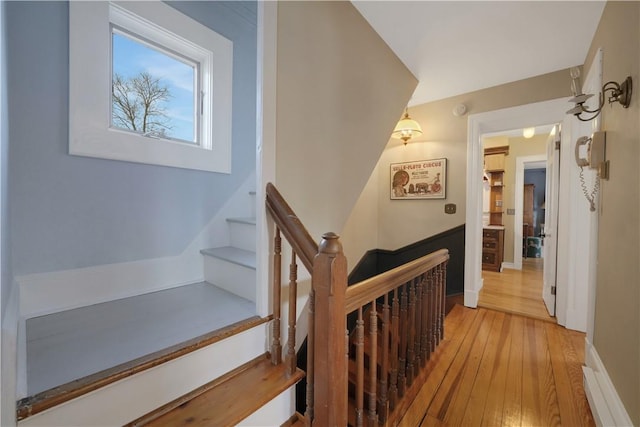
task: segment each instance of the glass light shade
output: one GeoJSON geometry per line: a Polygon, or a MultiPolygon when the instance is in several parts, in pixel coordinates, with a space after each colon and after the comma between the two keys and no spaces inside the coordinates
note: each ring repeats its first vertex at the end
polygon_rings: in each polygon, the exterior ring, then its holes
{"type": "Polygon", "coordinates": [[[409,117],[408,112],[405,112],[404,116],[397,124],[392,134],[392,138],[401,139],[406,144],[408,140],[414,137],[422,135],[422,130],[419,124],[414,120],[409,117]]]}
{"type": "Polygon", "coordinates": [[[529,128],[527,128],[523,129],[523,137],[529,139],[527,138],[532,138],[535,134],[535,128],[531,127],[529,128]]]}

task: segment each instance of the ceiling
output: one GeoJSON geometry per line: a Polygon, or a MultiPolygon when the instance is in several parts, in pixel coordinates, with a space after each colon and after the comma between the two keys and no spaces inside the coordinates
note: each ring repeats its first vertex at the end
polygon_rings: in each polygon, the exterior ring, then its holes
{"type": "MultiPolygon", "coordinates": [[[[353,0],[353,4],[415,76],[420,81],[408,105],[416,105],[535,76],[583,64],[604,7],[605,1],[365,1],[353,0]]],[[[567,85],[571,81],[567,74],[567,85]]]]}

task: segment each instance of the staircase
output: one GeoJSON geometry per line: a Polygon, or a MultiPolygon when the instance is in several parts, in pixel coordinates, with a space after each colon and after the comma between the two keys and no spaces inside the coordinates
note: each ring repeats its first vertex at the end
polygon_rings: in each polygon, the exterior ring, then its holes
{"type": "MultiPolygon", "coordinates": [[[[193,320],[209,318],[196,312],[197,305],[210,305],[209,317],[239,305],[250,307],[244,317],[214,330],[209,329],[188,339],[80,378],[75,378],[61,385],[50,387],[18,402],[17,415],[20,426],[71,425],[167,425],[151,423],[178,406],[185,408],[184,401],[196,401],[221,394],[234,402],[243,402],[243,405],[230,406],[221,411],[219,406],[208,406],[217,416],[215,425],[239,425],[284,424],[292,414],[283,411],[292,400],[292,386],[304,375],[301,371],[285,379],[282,366],[274,365],[265,351],[270,317],[255,316],[256,288],[256,242],[255,191],[248,194],[250,208],[244,217],[233,217],[226,220],[229,237],[227,246],[202,249],[204,282],[55,314],[34,319],[46,326],[60,322],[66,317],[95,318],[101,312],[106,320],[109,313],[120,313],[117,320],[126,329],[113,335],[137,342],[142,338],[128,337],[132,326],[147,320],[155,323],[165,320],[157,338],[145,337],[156,343],[171,331],[179,321],[188,321],[187,316],[199,316],[193,320]],[[177,298],[169,294],[184,295],[186,291],[196,297],[181,296],[178,304],[185,305],[182,315],[174,323],[165,319],[180,310],[171,306],[173,300],[161,302],[162,298],[177,298]],[[257,400],[246,399],[247,382],[264,386],[257,400]],[[153,322],[148,316],[161,316],[157,322],[153,322]],[[196,301],[200,297],[208,301],[196,301]],[[232,384],[243,384],[240,388],[232,384]]],[[[107,328],[108,319],[97,326],[107,328]]],[[[117,344],[112,342],[107,345],[113,350],[117,344]]],[[[64,358],[74,364],[72,356],[64,358]]],[[[76,364],[85,358],[79,355],[76,364]]]]}
{"type": "MultiPolygon", "coordinates": [[[[272,313],[265,317],[254,316],[106,371],[68,383],[19,402],[19,426],[83,425],[116,425],[139,426],[192,425],[329,426],[397,425],[430,371],[428,360],[443,336],[446,266],[449,257],[447,249],[439,250],[386,272],[347,287],[347,265],[338,235],[325,232],[320,245],[316,243],[273,185],[268,184],[266,190],[266,210],[273,223],[272,266],[269,295],[272,313]],[[311,291],[308,295],[307,356],[306,373],[296,367],[296,339],[299,317],[297,309],[298,295],[298,262],[311,274],[311,291]],[[305,376],[307,381],[305,415],[295,413],[295,384],[305,376]],[[283,277],[283,265],[288,264],[289,276],[283,277]],[[344,336],[348,324],[352,331],[351,338],[344,336]],[[285,241],[290,247],[283,251],[285,241]]],[[[205,280],[199,286],[216,286],[219,292],[247,302],[256,300],[255,216],[253,212],[250,216],[228,218],[229,244],[202,250],[205,280]]],[[[223,310],[226,303],[211,306],[212,311],[223,310]]]]}

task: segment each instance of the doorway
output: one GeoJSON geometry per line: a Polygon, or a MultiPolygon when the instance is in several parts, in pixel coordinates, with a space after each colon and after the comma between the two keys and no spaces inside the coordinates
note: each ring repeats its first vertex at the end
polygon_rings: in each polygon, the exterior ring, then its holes
{"type": "Polygon", "coordinates": [[[547,185],[546,181],[547,145],[553,125],[536,126],[534,135],[523,136],[523,128],[497,134],[482,135],[483,153],[488,156],[485,160],[493,160],[496,150],[504,153],[497,171],[492,162],[485,162],[482,196],[483,239],[482,246],[482,276],[483,286],[479,293],[478,306],[555,322],[545,307],[543,298],[544,270],[544,254],[542,248],[544,221],[544,204],[547,185]],[[497,269],[490,261],[493,254],[493,246],[487,236],[498,231],[501,235],[499,251],[501,268],[497,269]],[[494,206],[494,177],[497,172],[500,181],[500,205],[494,206]]]}

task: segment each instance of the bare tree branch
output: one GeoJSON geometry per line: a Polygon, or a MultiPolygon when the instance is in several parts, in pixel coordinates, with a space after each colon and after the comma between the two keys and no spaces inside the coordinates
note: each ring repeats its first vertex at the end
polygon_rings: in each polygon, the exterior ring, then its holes
{"type": "Polygon", "coordinates": [[[172,96],[168,87],[162,84],[161,80],[145,72],[142,72],[136,76],[126,79],[116,73],[113,78],[112,91],[112,122],[114,126],[166,138],[168,131],[172,129],[165,104],[172,96]]]}

